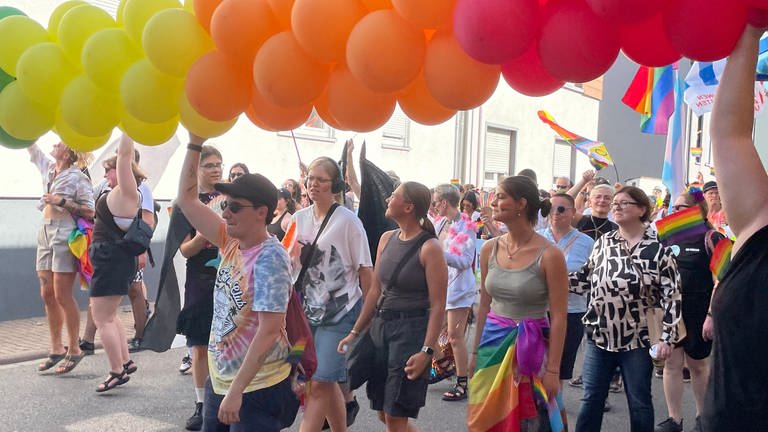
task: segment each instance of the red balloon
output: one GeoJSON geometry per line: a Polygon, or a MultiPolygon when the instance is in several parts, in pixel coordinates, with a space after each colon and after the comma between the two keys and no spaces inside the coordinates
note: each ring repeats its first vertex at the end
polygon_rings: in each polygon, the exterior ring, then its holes
{"type": "Polygon", "coordinates": [[[209,120],[218,121],[226,121],[236,117],[248,107],[253,84],[249,68],[232,62],[227,56],[218,51],[212,51],[200,57],[191,67],[186,77],[185,88],[188,99],[194,110],[209,120]]]}
{"type": "Polygon", "coordinates": [[[768,9],[768,0],[747,0],[747,3],[752,6],[761,9],[768,9]]]}
{"type": "Polygon", "coordinates": [[[541,20],[538,0],[458,0],[454,10],[454,35],[465,52],[478,61],[489,64],[501,64],[524,53],[539,34],[541,20]]]}
{"type": "Polygon", "coordinates": [[[751,25],[758,28],[763,28],[768,26],[768,1],[766,1],[766,9],[753,7],[749,9],[747,17],[747,22],[751,25]]]}
{"type": "Polygon", "coordinates": [[[604,18],[612,21],[615,20],[624,23],[643,21],[661,11],[665,3],[665,0],[585,0],[595,13],[604,18]]]}
{"type": "Polygon", "coordinates": [[[721,59],[729,55],[734,48],[745,27],[747,15],[747,7],[742,1],[726,0],[675,0],[664,13],[664,27],[671,44],[684,56],[697,61],[713,61],[721,59]]]}
{"type": "Polygon", "coordinates": [[[566,0],[550,3],[545,7],[541,39],[539,43],[539,55],[546,70],[554,77],[564,81],[578,83],[591,81],[606,72],[617,58],[620,49],[619,32],[616,26],[597,15],[581,0],[566,0]]]}
{"type": "Polygon", "coordinates": [[[651,67],[660,67],[672,64],[683,56],[672,46],[663,29],[663,15],[660,13],[647,20],[636,23],[628,24],[622,27],[621,32],[621,44],[622,50],[627,57],[639,64],[651,67]]]}
{"type": "Polygon", "coordinates": [[[538,44],[535,43],[528,51],[521,56],[506,63],[501,66],[501,72],[505,80],[513,89],[522,94],[535,97],[547,95],[555,91],[564,85],[563,81],[553,77],[548,73],[542,64],[538,52],[538,44]]]}

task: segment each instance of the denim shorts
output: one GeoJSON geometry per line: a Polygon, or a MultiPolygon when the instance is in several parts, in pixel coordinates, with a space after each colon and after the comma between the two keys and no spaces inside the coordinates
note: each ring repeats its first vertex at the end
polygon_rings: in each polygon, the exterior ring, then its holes
{"type": "Polygon", "coordinates": [[[362,298],[357,303],[338,323],[330,325],[311,326],[314,339],[318,363],[317,369],[311,380],[322,382],[346,382],[347,378],[347,372],[346,359],[344,354],[340,354],[337,350],[339,342],[350,333],[359,315],[362,305],[362,298]]]}

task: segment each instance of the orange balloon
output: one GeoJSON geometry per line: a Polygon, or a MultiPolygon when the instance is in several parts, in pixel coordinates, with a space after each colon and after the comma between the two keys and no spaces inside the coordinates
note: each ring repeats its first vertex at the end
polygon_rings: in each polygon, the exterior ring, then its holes
{"type": "Polygon", "coordinates": [[[419,123],[426,125],[435,125],[443,123],[455,115],[456,110],[446,108],[436,101],[429,91],[426,84],[423,74],[419,74],[409,87],[397,96],[398,103],[405,114],[411,119],[419,123]]]}
{"type": "Polygon", "coordinates": [[[194,13],[202,27],[210,34],[211,30],[211,20],[214,13],[217,8],[223,0],[194,0],[193,5],[194,13]]]}
{"type": "Polygon", "coordinates": [[[216,8],[211,21],[211,34],[217,48],[234,59],[249,63],[252,62],[258,50],[269,37],[280,31],[280,26],[269,5],[265,0],[225,0],[216,8]]]}
{"type": "Polygon", "coordinates": [[[275,17],[280,25],[281,31],[290,30],[291,26],[291,13],[295,0],[267,0],[275,17]]]}
{"type": "Polygon", "coordinates": [[[426,48],[424,34],[421,29],[414,27],[392,10],[379,10],[366,15],[353,29],[347,44],[346,57],[348,68],[358,80],[373,91],[383,93],[395,92],[404,89],[418,74],[423,64],[426,48]]]}
{"type": "Polygon", "coordinates": [[[374,93],[357,80],[345,66],[339,65],[330,76],[327,89],[328,107],[330,114],[347,129],[360,132],[368,132],[379,128],[385,124],[391,116],[395,107],[395,100],[394,96],[387,94],[374,93]]]}
{"type": "Polygon", "coordinates": [[[448,28],[452,27],[453,13],[456,0],[391,0],[396,11],[404,18],[414,25],[423,28],[428,28],[432,29],[441,28],[448,28]]]}
{"type": "Polygon", "coordinates": [[[287,108],[293,108],[303,106],[310,103],[321,94],[326,85],[329,74],[329,66],[318,62],[309,57],[301,48],[291,32],[282,32],[267,40],[257,54],[253,66],[253,78],[259,91],[270,103],[287,108]]]}
{"type": "Polygon", "coordinates": [[[352,30],[366,12],[362,4],[357,0],[296,0],[291,13],[291,26],[298,42],[311,56],[322,62],[330,63],[343,61],[345,54],[345,46],[352,30]]]}
{"type": "Polygon", "coordinates": [[[391,0],[361,0],[361,2],[365,7],[369,11],[373,11],[383,9],[391,9],[392,5],[391,0]]]}
{"type": "Polygon", "coordinates": [[[428,45],[424,66],[424,77],[428,88],[433,97],[443,106],[450,109],[465,110],[474,108],[485,102],[494,92],[498,84],[500,73],[500,66],[481,63],[473,59],[464,52],[452,34],[445,32],[438,31],[428,45]]]}
{"type": "Polygon", "coordinates": [[[253,84],[248,68],[236,63],[219,51],[211,51],[198,59],[191,67],[187,75],[185,87],[187,97],[193,109],[207,119],[215,121],[226,121],[236,117],[248,107],[253,84]]]}
{"type": "Polygon", "coordinates": [[[333,128],[339,130],[348,130],[330,113],[328,105],[328,100],[327,91],[325,91],[313,102],[315,111],[320,117],[324,122],[333,128]]]}
{"type": "Polygon", "coordinates": [[[253,90],[251,104],[245,113],[252,122],[263,129],[273,131],[283,131],[295,129],[305,123],[312,111],[312,104],[307,104],[297,108],[283,108],[275,105],[269,102],[259,93],[257,89],[253,90]]]}

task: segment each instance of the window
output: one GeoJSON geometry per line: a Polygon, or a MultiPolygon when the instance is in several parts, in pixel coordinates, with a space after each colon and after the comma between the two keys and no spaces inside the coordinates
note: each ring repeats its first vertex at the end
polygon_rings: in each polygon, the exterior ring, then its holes
{"type": "Polygon", "coordinates": [[[495,187],[500,180],[514,172],[515,168],[514,163],[514,159],[516,152],[516,132],[511,130],[488,125],[486,132],[484,163],[483,187],[495,187]]]}
{"type": "MultiPolygon", "coordinates": [[[[296,137],[331,142],[335,140],[335,130],[325,123],[313,107],[310,117],[300,126],[293,131],[296,137]]],[[[279,132],[279,136],[291,136],[291,132],[279,132]]]]}
{"type": "Polygon", "coordinates": [[[553,169],[552,173],[554,178],[561,176],[565,176],[571,179],[575,178],[576,150],[569,143],[563,140],[556,139],[554,144],[553,163],[553,169]]]}
{"type": "Polygon", "coordinates": [[[409,130],[410,120],[402,111],[398,106],[392,116],[382,128],[382,147],[391,149],[406,150],[410,150],[409,141],[409,130]]]}

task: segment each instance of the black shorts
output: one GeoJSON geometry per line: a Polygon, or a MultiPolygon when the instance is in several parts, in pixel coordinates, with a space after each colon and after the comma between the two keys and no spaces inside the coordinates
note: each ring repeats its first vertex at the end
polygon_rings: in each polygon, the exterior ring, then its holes
{"type": "Polygon", "coordinates": [[[578,350],[581,344],[584,333],[584,326],[581,320],[585,312],[578,313],[567,313],[567,324],[566,333],[561,361],[560,372],[560,379],[563,380],[571,379],[573,376],[573,371],[578,350]]]}
{"type": "Polygon", "coordinates": [[[417,418],[420,408],[425,405],[427,389],[427,379],[429,372],[429,364],[421,376],[415,380],[411,380],[406,377],[404,370],[407,360],[414,354],[420,352],[426,333],[428,316],[417,317],[385,321],[380,317],[376,315],[371,326],[370,333],[377,353],[372,378],[367,382],[366,390],[371,409],[382,412],[394,417],[404,417],[417,418]]]}
{"type": "Polygon", "coordinates": [[[93,268],[93,274],[90,286],[90,297],[123,296],[128,294],[129,287],[137,269],[137,257],[130,254],[114,243],[103,241],[92,243],[89,249],[89,255],[93,268]]]}

